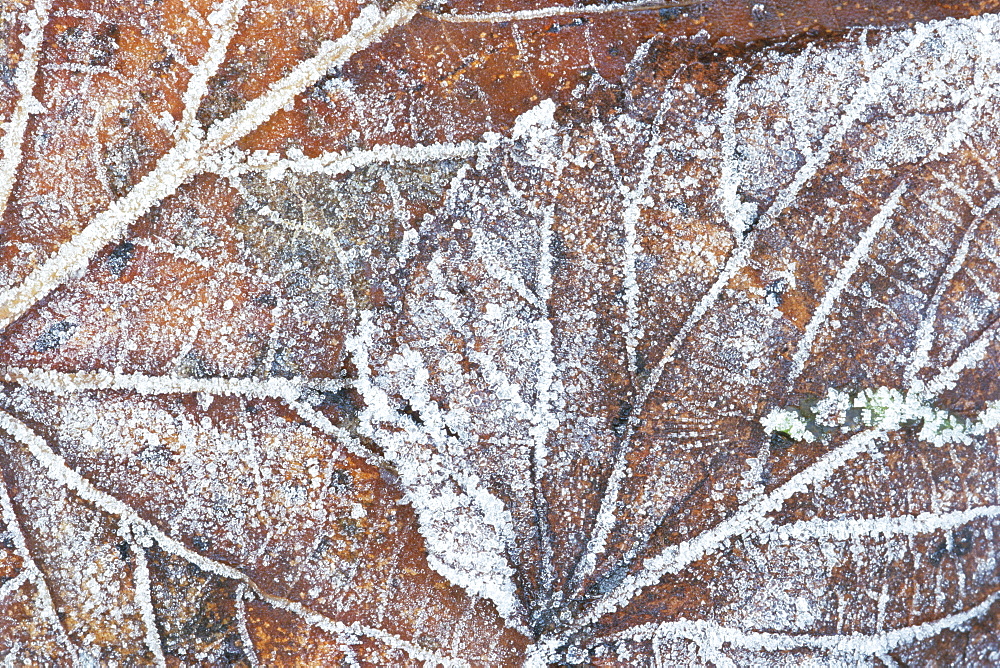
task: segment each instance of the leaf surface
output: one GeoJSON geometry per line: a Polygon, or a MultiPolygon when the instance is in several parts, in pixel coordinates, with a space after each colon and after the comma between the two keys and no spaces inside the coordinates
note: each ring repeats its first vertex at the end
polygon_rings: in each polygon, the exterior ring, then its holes
{"type": "Polygon", "coordinates": [[[292,3],[263,10],[249,3],[73,6],[40,1],[6,9],[0,268],[2,513],[0,653],[14,663],[454,665],[780,665],[799,663],[984,665],[997,660],[998,596],[998,267],[996,114],[1000,27],[994,15],[919,24],[960,10],[902,5],[874,18],[890,28],[842,31],[872,14],[736,4],[562,8],[292,3]]]}

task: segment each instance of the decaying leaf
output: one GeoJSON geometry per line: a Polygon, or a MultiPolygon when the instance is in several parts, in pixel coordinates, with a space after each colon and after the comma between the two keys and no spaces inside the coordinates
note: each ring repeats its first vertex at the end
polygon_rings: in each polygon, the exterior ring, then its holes
{"type": "Polygon", "coordinates": [[[0,654],[9,665],[990,665],[1000,662],[1000,389],[999,148],[1000,20],[994,15],[930,21],[970,9],[898,4],[890,13],[726,2],[534,8],[461,5],[198,2],[69,4],[37,0],[2,7],[0,221],[0,465],[0,654]]]}

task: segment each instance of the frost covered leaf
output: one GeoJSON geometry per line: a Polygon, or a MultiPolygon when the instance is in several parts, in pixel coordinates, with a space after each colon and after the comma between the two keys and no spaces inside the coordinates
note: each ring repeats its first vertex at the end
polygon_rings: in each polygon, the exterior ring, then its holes
{"type": "MultiPolygon", "coordinates": [[[[37,3],[4,8],[3,106],[0,395],[1,656],[15,663],[404,664],[788,665],[796,662],[983,665],[1000,660],[998,447],[998,117],[1000,21],[993,17],[832,34],[745,48],[670,37],[743,24],[724,17],[736,4],[544,9],[299,2],[262,9],[241,0],[134,7],[37,3]]],[[[728,31],[739,39],[787,34],[782,4],[747,8],[759,32],[728,31]]]]}

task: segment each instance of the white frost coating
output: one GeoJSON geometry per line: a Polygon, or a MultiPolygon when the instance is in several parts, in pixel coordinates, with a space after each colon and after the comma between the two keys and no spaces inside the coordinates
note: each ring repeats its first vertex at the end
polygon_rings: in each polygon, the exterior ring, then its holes
{"type": "Polygon", "coordinates": [[[134,543],[131,544],[134,561],[135,602],[139,608],[145,627],[144,641],[153,656],[155,664],[159,667],[167,666],[157,625],[151,593],[150,575],[144,546],[134,543]]]}
{"type": "Polygon", "coordinates": [[[0,475],[0,514],[13,543],[16,552],[23,562],[23,573],[33,581],[41,604],[42,614],[53,629],[60,643],[68,652],[75,662],[78,654],[78,650],[69,639],[66,629],[57,613],[47,584],[44,575],[33,558],[28,547],[19,521],[14,510],[9,494],[6,482],[0,475]]]}
{"type": "Polygon", "coordinates": [[[73,491],[82,499],[93,504],[105,512],[122,519],[123,523],[132,527],[136,527],[155,540],[165,549],[173,554],[184,557],[204,570],[230,578],[243,580],[244,576],[235,569],[213,561],[189,550],[179,542],[169,537],[153,525],[140,517],[129,507],[119,500],[94,488],[92,484],[71,468],[38,436],[18,420],[4,412],[0,412],[0,428],[28,448],[30,452],[52,480],[73,491]]]}
{"type": "Polygon", "coordinates": [[[548,316],[548,307],[551,295],[553,257],[550,249],[552,234],[553,208],[549,207],[539,219],[539,250],[538,274],[536,280],[538,299],[543,308],[539,318],[533,323],[538,337],[538,346],[540,350],[539,368],[536,380],[536,399],[534,409],[533,424],[529,430],[534,443],[534,462],[536,479],[541,479],[545,474],[548,451],[547,442],[550,431],[558,426],[558,422],[551,412],[551,406],[554,396],[552,385],[557,370],[554,358],[553,326],[548,316]]]}
{"type": "Polygon", "coordinates": [[[235,600],[238,632],[242,643],[243,652],[252,668],[258,668],[260,665],[260,661],[255,650],[254,644],[249,632],[246,605],[247,598],[250,594],[250,590],[245,583],[241,583],[237,589],[235,600]]]}
{"type": "Polygon", "coordinates": [[[719,130],[722,136],[720,177],[717,189],[717,194],[724,218],[733,230],[734,238],[738,243],[750,228],[757,213],[757,205],[752,202],[744,202],[739,196],[738,191],[741,184],[740,174],[736,167],[737,160],[736,156],[737,142],[735,119],[738,102],[738,88],[745,77],[745,73],[732,77],[726,89],[725,104],[720,121],[719,130]]]}
{"type": "Polygon", "coordinates": [[[858,88],[837,121],[824,136],[819,149],[814,153],[807,157],[805,164],[797,171],[791,183],[781,190],[764,214],[762,224],[766,227],[782,212],[792,204],[805,184],[830,160],[834,147],[841,142],[850,128],[858,121],[865,110],[882,96],[890,74],[894,73],[901,67],[911,61],[914,52],[937,28],[935,24],[919,24],[912,32],[912,37],[906,46],[871,74],[867,82],[858,88]]]}
{"type": "Polygon", "coordinates": [[[349,381],[340,379],[323,379],[270,377],[265,379],[212,377],[208,378],[192,378],[180,376],[151,376],[135,373],[122,373],[106,371],[61,372],[45,369],[15,368],[0,369],[0,376],[4,381],[59,395],[91,390],[123,390],[134,391],[142,395],[183,394],[201,394],[219,396],[239,396],[258,399],[273,398],[289,402],[298,401],[308,390],[335,391],[350,385],[349,381]]]}
{"type": "Polygon", "coordinates": [[[27,568],[24,568],[18,575],[4,582],[2,586],[0,586],[0,603],[4,602],[6,598],[20,588],[24,583],[28,581],[31,575],[31,571],[27,568]]]}
{"type": "MultiPolygon", "coordinates": [[[[954,443],[971,443],[973,438],[993,431],[1000,423],[1000,401],[989,402],[978,417],[965,418],[934,406],[935,397],[922,390],[903,391],[883,386],[875,388],[866,388],[854,394],[830,389],[825,399],[817,404],[817,422],[825,427],[849,429],[856,428],[848,421],[847,409],[855,410],[861,425],[876,428],[886,432],[895,431],[907,424],[923,423],[917,438],[938,446],[954,443]]],[[[773,410],[760,421],[767,432],[782,432],[797,440],[813,441],[816,437],[809,429],[810,421],[797,410],[785,408],[773,410]]]]}
{"type": "Polygon", "coordinates": [[[788,634],[748,631],[703,620],[681,620],[643,625],[617,635],[614,638],[627,638],[631,640],[651,640],[655,635],[661,638],[682,638],[716,647],[728,646],[738,649],[772,652],[811,649],[834,653],[851,655],[857,658],[885,653],[904,646],[932,638],[947,630],[955,630],[987,613],[989,609],[1000,597],[1000,591],[989,596],[977,605],[964,611],[929,622],[874,634],[836,634],[832,635],[788,634]]]}
{"type": "MultiPolygon", "coordinates": [[[[525,153],[538,167],[547,168],[554,168],[557,157],[551,147],[551,141],[555,137],[557,130],[554,114],[556,107],[554,101],[547,99],[540,102],[534,107],[524,112],[516,119],[511,131],[511,135],[514,140],[522,143],[525,153]]],[[[508,180],[509,187],[513,188],[513,184],[508,180]]]]}
{"type": "MultiPolygon", "coordinates": [[[[925,163],[936,160],[948,155],[960,145],[976,123],[978,117],[984,108],[988,110],[1000,91],[997,80],[987,78],[980,81],[966,92],[963,106],[946,128],[941,141],[924,160],[925,163]]],[[[977,35],[971,38],[977,42],[978,52],[984,62],[982,69],[986,71],[995,70],[1000,53],[996,36],[988,30],[986,24],[981,24],[977,35]]]]}
{"type": "Polygon", "coordinates": [[[442,22],[467,23],[496,23],[547,18],[558,16],[614,13],[632,11],[653,11],[701,4],[702,0],[657,0],[628,3],[613,3],[585,6],[554,6],[527,10],[503,12],[493,12],[466,14],[440,13],[431,13],[428,15],[442,22]]]}
{"type": "MultiPolygon", "coordinates": [[[[938,310],[945,293],[950,286],[955,276],[962,267],[968,255],[972,239],[978,231],[985,216],[992,212],[1000,203],[1000,198],[994,197],[977,213],[977,217],[967,226],[951,259],[939,279],[933,295],[927,306],[915,336],[917,341],[904,374],[904,381],[910,389],[921,389],[925,386],[917,377],[918,373],[927,366],[929,354],[934,340],[934,326],[937,322],[938,310]]],[[[945,387],[929,387],[928,390],[939,394],[945,387]]]]}
{"type": "MultiPolygon", "coordinates": [[[[411,405],[422,416],[424,424],[419,426],[410,424],[396,412],[397,404],[392,403],[385,397],[380,397],[376,390],[385,392],[385,387],[381,385],[391,373],[401,374],[407,368],[411,368],[415,374],[426,370],[426,364],[417,356],[401,354],[399,369],[391,369],[383,376],[381,368],[378,377],[374,381],[366,370],[361,371],[367,385],[367,393],[363,392],[366,401],[372,400],[377,409],[388,408],[393,414],[385,413],[383,422],[378,422],[376,413],[369,414],[371,433],[388,444],[387,453],[391,447],[396,447],[395,453],[423,477],[415,477],[413,471],[407,472],[411,477],[403,481],[408,490],[415,489],[414,495],[422,495],[420,502],[426,506],[437,504],[430,512],[443,516],[454,507],[453,517],[446,518],[450,525],[440,530],[441,534],[472,541],[483,535],[496,542],[485,546],[479,546],[479,552],[469,551],[477,565],[472,568],[482,568],[490,573],[490,578],[495,576],[493,562],[480,566],[480,555],[485,552],[501,555],[503,548],[511,544],[510,523],[499,501],[480,487],[461,465],[460,454],[446,456],[441,451],[443,447],[459,450],[464,444],[461,440],[444,433],[443,424],[454,425],[449,420],[452,416],[435,402],[426,397],[423,389],[410,395],[411,405]],[[420,450],[437,450],[441,456],[432,456],[424,459],[414,456],[411,462],[410,455],[420,450]],[[421,466],[431,470],[425,475],[421,466]],[[439,488],[434,487],[440,479],[441,483],[439,488]],[[470,521],[466,514],[473,516],[470,521]]],[[[883,429],[897,428],[901,423],[914,416],[924,419],[934,436],[941,438],[942,442],[961,440],[963,434],[969,436],[994,428],[1000,420],[1000,406],[992,404],[980,416],[977,422],[961,422],[944,412],[933,412],[926,399],[915,400],[919,395],[901,392],[887,388],[878,388],[856,396],[860,403],[853,405],[854,398],[846,393],[833,390],[829,393],[822,410],[817,405],[817,411],[827,417],[817,416],[817,423],[831,428],[846,425],[846,418],[837,417],[845,413],[845,399],[851,399],[846,408],[859,409],[865,424],[883,429]]],[[[699,537],[678,545],[689,551],[702,550],[702,554],[706,554],[726,543],[727,536],[744,534],[750,531],[768,531],[762,535],[773,537],[778,529],[774,529],[762,515],[744,516],[745,522],[728,534],[724,530],[706,538],[707,542],[697,543],[699,537]]],[[[521,419],[533,419],[536,415],[534,409],[529,409],[518,394],[520,388],[504,377],[494,366],[495,374],[486,373],[488,385],[509,396],[509,400],[505,404],[503,417],[512,416],[521,419]]],[[[285,400],[305,419],[325,431],[336,432],[339,428],[330,424],[321,425],[320,419],[324,417],[301,400],[301,393],[288,392],[280,397],[285,400]]],[[[455,567],[454,562],[466,558],[466,552],[446,547],[432,550],[432,559],[445,560],[446,564],[437,563],[436,568],[452,569],[459,571],[456,577],[473,578],[478,571],[455,567]]],[[[907,532],[919,525],[924,528],[946,524],[960,519],[957,515],[939,513],[916,516],[904,516],[902,525],[907,532]]],[[[711,310],[715,299],[723,292],[729,279],[724,282],[717,282],[698,306],[705,305],[701,312],[696,311],[685,323],[689,336],[699,318],[711,310]]],[[[539,662],[559,659],[554,653],[564,635],[556,639],[548,638],[534,646],[528,655],[539,662]]],[[[525,119],[525,130],[521,136],[530,142],[538,136],[548,137],[553,126],[545,120],[544,114],[541,122],[536,122],[529,118],[525,119]]],[[[803,536],[808,532],[829,533],[839,533],[843,525],[821,524],[815,522],[791,525],[793,531],[803,536]]],[[[637,312],[638,298],[638,279],[631,282],[627,279],[625,295],[631,333],[631,323],[638,320],[632,316],[637,312]]],[[[748,260],[751,244],[747,242],[745,254],[740,247],[735,250],[723,273],[733,269],[728,275],[731,279],[748,260]]],[[[895,520],[895,517],[853,522],[847,529],[856,533],[880,530],[883,521],[895,520]]],[[[630,236],[626,230],[626,239],[632,256],[625,263],[634,269],[638,252],[637,246],[632,243],[639,236],[634,233],[630,236]]],[[[802,437],[807,439],[813,435],[806,429],[808,421],[789,411],[785,421],[795,422],[803,432],[802,437]]],[[[611,481],[619,486],[627,473],[626,460],[622,459],[622,468],[615,468],[611,481]]],[[[421,516],[421,531],[427,532],[424,522],[435,532],[440,528],[434,524],[437,516],[430,514],[421,516]]],[[[962,352],[965,359],[973,358],[965,353],[975,350],[981,356],[985,354],[985,344],[977,342],[962,352]]],[[[605,499],[612,499],[613,494],[602,499],[602,513],[605,505],[610,509],[607,515],[609,521],[614,520],[615,502],[605,503],[605,499]]],[[[600,523],[593,539],[595,545],[599,543],[602,551],[605,539],[600,537],[600,532],[605,530],[605,523],[600,523]]],[[[682,341],[683,337],[673,339],[677,346],[669,347],[664,359],[666,363],[682,341]]],[[[743,498],[737,512],[762,507],[751,503],[742,503],[749,499],[743,498]]],[[[538,280],[540,289],[546,278],[540,271],[552,259],[542,259],[538,280]]],[[[508,583],[500,576],[499,594],[494,590],[493,595],[502,599],[505,594],[503,588],[508,583]]],[[[545,382],[539,377],[536,389],[541,395],[543,386],[551,388],[551,378],[545,382]]],[[[741,99],[750,99],[736,96],[737,84],[731,82],[734,106],[741,99]]],[[[675,565],[683,560],[676,553],[666,572],[671,568],[683,568],[675,565]]],[[[649,383],[642,389],[647,399],[656,383],[649,383]]],[[[562,394],[557,390],[551,394],[558,400],[571,396],[562,394]]],[[[40,384],[52,384],[56,382],[37,376],[40,384]]],[[[80,384],[70,384],[68,391],[80,391],[80,384]]],[[[631,337],[631,347],[633,351],[638,343],[638,337],[631,337]]],[[[447,305],[462,318],[454,302],[447,305]]],[[[296,169],[290,164],[299,162],[297,158],[289,158],[289,169],[296,169]]],[[[655,560],[646,560],[645,567],[656,566],[655,560]]],[[[558,410],[574,411],[575,407],[560,406],[558,410]]],[[[702,643],[703,649],[715,647],[710,643],[702,643]]],[[[316,623],[321,626],[329,621],[321,618],[316,623]]],[[[548,346],[543,346],[537,350],[551,350],[551,341],[548,346]]],[[[621,591],[621,596],[630,595],[635,591],[621,591]]],[[[501,559],[495,563],[501,564],[498,569],[506,566],[501,559]]],[[[489,353],[482,353],[482,358],[489,360],[489,353]]],[[[140,379],[134,382],[148,383],[148,379],[140,379]]],[[[162,387],[166,387],[175,381],[170,379],[162,387]]],[[[633,419],[628,428],[633,429],[636,423],[633,419]]],[[[386,161],[392,161],[393,156],[386,154],[386,161]]],[[[544,303],[544,300],[536,299],[533,304],[544,303]]],[[[774,423],[770,428],[778,428],[780,424],[774,423]]],[[[732,193],[738,193],[738,187],[734,187],[732,193]]],[[[474,362],[473,355],[469,353],[468,358],[474,362]]],[[[394,402],[399,392],[393,392],[394,402]]],[[[516,308],[523,308],[523,304],[518,303],[516,308]]],[[[295,605],[285,601],[284,606],[295,605]]],[[[813,473],[821,477],[822,471],[813,473]]],[[[498,306],[494,312],[501,312],[498,306]]],[[[27,374],[32,372],[17,370],[27,374]]],[[[612,609],[619,604],[611,604],[612,609]]],[[[365,343],[374,345],[370,340],[365,343]]],[[[547,332],[551,334],[551,325],[547,332]]],[[[836,125],[836,118],[831,121],[836,125]]],[[[539,352],[532,349],[532,354],[539,352]]],[[[85,382],[81,376],[80,383],[85,382]]]]}
{"type": "Polygon", "coordinates": [[[642,250],[638,238],[638,227],[640,223],[640,204],[644,199],[652,178],[653,169],[657,158],[664,146],[663,137],[659,130],[675,96],[666,91],[660,102],[652,126],[651,132],[656,134],[655,138],[651,137],[644,152],[642,165],[638,182],[626,195],[622,214],[625,236],[623,278],[626,304],[626,320],[625,329],[627,365],[632,378],[636,379],[638,375],[637,347],[643,335],[639,320],[639,301],[640,293],[637,271],[637,263],[642,250]]]}
{"type": "MultiPolygon", "coordinates": [[[[825,134],[818,150],[811,154],[797,171],[790,184],[781,190],[761,217],[757,226],[748,233],[732,252],[722,270],[707,292],[701,297],[695,307],[666,347],[663,354],[640,391],[636,403],[639,408],[630,416],[628,427],[630,432],[634,431],[649,397],[657,386],[667,365],[673,358],[680,346],[717,300],[731,280],[747,265],[759,233],[768,228],[784,210],[788,208],[808,181],[830,160],[834,146],[840,142],[866,109],[878,99],[889,76],[910,60],[913,53],[936,28],[922,24],[916,28],[911,39],[906,46],[871,74],[867,84],[861,86],[838,120],[825,134]]],[[[609,485],[620,485],[625,473],[627,449],[622,448],[609,477],[609,485]]]]}
{"type": "Polygon", "coordinates": [[[415,0],[402,0],[383,15],[374,5],[366,7],[352,25],[350,31],[338,40],[323,43],[316,56],[299,64],[284,78],[272,84],[266,93],[247,104],[245,108],[212,125],[203,140],[190,136],[180,141],[159,160],[155,169],[144,177],[127,195],[115,201],[53,255],[32,271],[22,283],[0,294],[0,329],[4,328],[74,274],[84,269],[99,250],[122,235],[127,227],[182,184],[211,165],[216,156],[252,131],[283,107],[294,101],[296,95],[322,77],[329,70],[378,40],[393,28],[409,20],[417,9],[415,0]]]}
{"type": "Polygon", "coordinates": [[[929,395],[934,396],[953,388],[962,372],[977,365],[982,360],[990,346],[1000,333],[997,322],[983,332],[970,344],[964,348],[953,363],[947,368],[938,373],[926,386],[925,392],[929,395]]]}
{"type": "Polygon", "coordinates": [[[197,153],[197,144],[191,140],[179,143],[161,159],[156,170],[144,177],[136,187],[92,220],[87,226],[40,266],[35,268],[22,283],[0,294],[0,328],[5,328],[38,301],[75,273],[85,268],[90,259],[109,242],[122,234],[127,226],[164,197],[171,193],[194,173],[193,162],[187,155],[197,153]]]}
{"type": "Polygon", "coordinates": [[[983,506],[960,511],[944,512],[929,512],[912,515],[891,516],[862,519],[839,519],[835,520],[813,519],[782,525],[776,525],[769,531],[757,534],[754,538],[761,542],[787,543],[794,541],[819,540],[836,541],[848,541],[860,538],[874,538],[896,536],[915,536],[936,531],[953,530],[978,519],[1000,517],[1000,506],[983,506]]]}
{"type": "Polygon", "coordinates": [[[14,82],[19,98],[10,118],[3,126],[3,135],[0,139],[0,209],[0,217],[4,214],[17,174],[23,155],[22,147],[29,116],[47,111],[33,96],[33,92],[45,26],[48,22],[51,0],[36,0],[31,10],[22,16],[28,28],[28,34],[22,38],[23,49],[14,76],[14,82]]]}
{"type": "Polygon", "coordinates": [[[489,247],[489,242],[481,230],[475,229],[472,233],[472,238],[475,250],[475,257],[482,260],[488,274],[514,291],[528,303],[537,308],[546,309],[546,304],[540,300],[537,294],[529,288],[518,274],[499,262],[491,261],[491,251],[489,247]]]}
{"type": "MultiPolygon", "coordinates": [[[[852,408],[852,398],[849,393],[836,390],[835,388],[828,388],[826,396],[815,405],[816,422],[821,426],[830,427],[840,426],[846,423],[848,411],[852,408]]],[[[768,425],[764,425],[766,430],[768,425]]],[[[780,431],[778,428],[773,430],[780,431]]]]}
{"type": "Polygon", "coordinates": [[[182,118],[176,132],[176,137],[181,137],[191,132],[199,132],[196,115],[201,102],[208,91],[208,82],[215,74],[222,63],[230,41],[235,34],[240,16],[246,4],[246,0],[222,0],[208,17],[208,21],[212,29],[207,51],[192,73],[182,100],[183,104],[182,118]]]}
{"type": "MultiPolygon", "coordinates": [[[[634,382],[638,380],[638,369],[637,348],[643,333],[639,323],[639,290],[637,270],[637,261],[640,250],[637,234],[640,216],[639,204],[644,198],[650,183],[655,162],[664,145],[662,134],[658,134],[655,139],[651,138],[644,152],[642,167],[638,184],[628,192],[622,217],[625,230],[624,282],[626,302],[626,322],[625,327],[627,366],[634,382]]],[[[596,568],[598,557],[605,551],[607,539],[614,526],[620,487],[625,478],[624,457],[616,459],[616,466],[612,471],[595,520],[593,532],[586,549],[573,576],[571,588],[579,586],[596,568]]],[[[658,132],[674,99],[673,95],[664,93],[652,125],[652,132],[658,132]]],[[[623,453],[627,450],[632,434],[629,433],[621,449],[623,453]]]]}
{"type": "Polygon", "coordinates": [[[505,555],[514,540],[512,519],[502,502],[481,486],[475,477],[451,469],[442,453],[448,452],[448,438],[440,411],[426,393],[427,373],[417,352],[411,350],[394,358],[398,373],[412,373],[411,392],[406,398],[425,424],[420,426],[399,413],[389,395],[371,380],[368,351],[379,333],[368,312],[360,312],[357,333],[345,342],[360,376],[355,386],[364,399],[366,407],[360,415],[361,433],[377,442],[394,465],[408,499],[418,516],[420,532],[425,538],[429,565],[447,579],[471,593],[492,601],[503,619],[514,628],[525,632],[525,613],[519,601],[513,580],[514,572],[505,555]]]}
{"type": "Polygon", "coordinates": [[[525,655],[525,659],[522,665],[523,668],[546,668],[551,664],[557,661],[557,649],[561,643],[559,638],[553,638],[543,637],[528,647],[525,655]]]}
{"type": "Polygon", "coordinates": [[[800,416],[797,411],[789,409],[774,409],[768,415],[761,419],[761,424],[767,432],[778,432],[787,434],[793,439],[808,442],[815,440],[815,436],[808,430],[808,420],[800,416]]]}
{"type": "Polygon", "coordinates": [[[339,39],[322,43],[315,56],[301,63],[282,79],[271,84],[267,92],[247,104],[245,108],[212,125],[206,134],[204,153],[212,154],[232,145],[288,104],[292,102],[298,94],[321,78],[332,68],[344,63],[350,57],[366,48],[380,39],[390,30],[409,21],[415,13],[417,4],[412,0],[402,0],[383,14],[375,4],[365,6],[352,24],[348,33],[339,39]]]}
{"type": "Polygon", "coordinates": [[[470,360],[478,365],[484,378],[497,398],[508,403],[508,410],[519,419],[530,421],[534,416],[534,411],[524,400],[519,391],[519,387],[511,383],[509,378],[498,369],[493,358],[479,351],[472,350],[469,354],[470,360]]]}
{"type": "Polygon", "coordinates": [[[374,466],[385,467],[387,463],[383,458],[368,449],[356,438],[343,428],[333,424],[327,417],[307,404],[300,401],[286,400],[287,405],[294,411],[307,423],[321,432],[334,437],[348,451],[374,466]]]}
{"type": "Polygon", "coordinates": [[[514,140],[528,139],[536,133],[540,132],[542,136],[548,136],[555,128],[554,114],[556,107],[554,101],[550,99],[545,99],[532,108],[524,112],[516,118],[511,133],[514,140]]]}
{"type": "Polygon", "coordinates": [[[835,303],[863,261],[867,257],[874,242],[878,235],[889,221],[899,205],[899,201],[908,186],[905,179],[890,195],[861,235],[853,250],[836,275],[810,319],[800,340],[792,359],[792,367],[789,373],[788,384],[793,383],[803,370],[822,325],[827,319],[835,303]]]}
{"type": "Polygon", "coordinates": [[[354,637],[362,636],[377,640],[392,648],[403,651],[414,659],[433,665],[440,665],[446,668],[469,668],[469,664],[464,660],[447,657],[419,646],[380,629],[368,627],[355,623],[349,625],[335,621],[312,611],[296,601],[261,595],[260,591],[254,590],[261,598],[276,607],[295,614],[311,624],[334,635],[354,637]]]}
{"type": "MultiPolygon", "coordinates": [[[[305,607],[300,603],[266,593],[238,569],[206,557],[188,548],[181,542],[171,537],[140,516],[130,507],[118,499],[95,488],[89,481],[67,465],[48,445],[45,441],[21,422],[6,412],[0,411],[0,428],[26,447],[51,480],[76,493],[83,500],[92,504],[104,512],[116,517],[136,535],[153,540],[161,549],[190,563],[207,572],[244,583],[251,588],[258,597],[275,607],[294,613],[307,622],[332,634],[353,637],[362,636],[378,640],[393,648],[400,649],[417,660],[440,663],[445,666],[467,666],[464,661],[456,660],[425,649],[383,630],[355,623],[347,624],[330,619],[305,607]]],[[[7,498],[5,487],[0,500],[7,498]]]]}
{"type": "MultiPolygon", "coordinates": [[[[541,312],[534,324],[538,339],[539,367],[536,382],[536,399],[532,411],[531,426],[528,430],[533,442],[532,451],[532,462],[536,484],[534,502],[537,514],[542,518],[548,518],[548,508],[538,482],[546,477],[548,452],[548,439],[551,432],[559,426],[557,418],[553,415],[552,406],[555,395],[552,386],[557,370],[554,353],[555,349],[552,321],[548,318],[551,295],[553,257],[551,251],[552,230],[554,213],[550,206],[539,219],[539,257],[536,289],[541,312]]],[[[554,577],[552,562],[552,547],[551,530],[548,522],[544,520],[539,528],[542,540],[542,568],[547,588],[551,588],[554,577]]],[[[548,109],[546,122],[552,123],[552,110],[548,109]]]]}
{"type": "Polygon", "coordinates": [[[865,389],[856,396],[853,402],[853,407],[861,409],[861,421],[867,426],[879,426],[887,431],[898,430],[903,423],[917,418],[922,414],[920,398],[912,395],[905,395],[897,389],[881,386],[875,389],[865,389]]]}
{"type": "Polygon", "coordinates": [[[824,481],[856,457],[867,450],[871,444],[885,436],[883,431],[871,429],[855,435],[842,445],[828,453],[764,497],[755,500],[743,506],[733,516],[692,539],[667,547],[660,554],[645,560],[639,572],[624,579],[613,591],[601,598],[583,618],[583,624],[595,623],[600,617],[623,606],[643,588],[657,583],[664,576],[676,572],[723,547],[734,537],[755,534],[766,524],[766,515],[780,509],[786,500],[824,481]]]}
{"type": "Polygon", "coordinates": [[[337,176],[376,164],[421,164],[438,161],[471,158],[491,150],[496,146],[499,136],[492,133],[486,133],[480,141],[469,140],[453,143],[418,144],[414,146],[394,145],[380,145],[370,149],[353,149],[345,151],[326,153],[315,158],[308,158],[303,155],[284,158],[271,153],[253,153],[248,156],[245,164],[237,169],[265,170],[268,178],[272,180],[280,179],[288,172],[307,174],[321,173],[330,176],[337,176]]]}
{"type": "MultiPolygon", "coordinates": [[[[432,444],[443,454],[457,444],[456,439],[448,435],[446,425],[446,415],[430,397],[427,380],[429,375],[420,355],[411,350],[404,354],[395,356],[388,367],[392,372],[394,364],[399,364],[401,373],[413,372],[414,381],[402,397],[410,403],[411,408],[419,415],[424,423],[423,432],[430,439],[432,444]]],[[[497,533],[506,547],[510,548],[517,539],[512,527],[512,521],[502,502],[480,486],[480,481],[477,476],[462,469],[449,467],[443,456],[440,463],[443,468],[449,469],[449,475],[473,501],[486,521],[497,533]]],[[[394,419],[398,425],[402,420],[397,411],[394,419]]],[[[413,429],[407,424],[406,429],[413,429]]]]}

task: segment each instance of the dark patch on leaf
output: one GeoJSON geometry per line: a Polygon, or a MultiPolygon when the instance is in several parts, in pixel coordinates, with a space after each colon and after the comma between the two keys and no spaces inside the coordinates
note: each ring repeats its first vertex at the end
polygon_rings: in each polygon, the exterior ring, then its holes
{"type": "Polygon", "coordinates": [[[36,352],[49,352],[58,349],[71,338],[78,325],[64,320],[50,326],[35,342],[33,347],[36,352]]]}
{"type": "Polygon", "coordinates": [[[128,241],[123,241],[114,247],[106,260],[106,264],[109,272],[117,278],[121,277],[135,253],[136,245],[128,241]]]}

